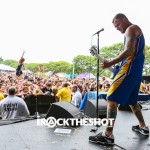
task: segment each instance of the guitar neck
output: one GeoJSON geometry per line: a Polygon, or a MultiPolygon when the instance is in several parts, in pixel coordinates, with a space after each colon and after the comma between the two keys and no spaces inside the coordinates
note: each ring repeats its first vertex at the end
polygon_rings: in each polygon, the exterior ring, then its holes
{"type": "MultiPolygon", "coordinates": [[[[97,54],[95,55],[100,61],[100,62],[104,63],[104,59],[97,54]]],[[[112,67],[110,67],[106,69],[108,69],[108,70],[114,73],[115,71],[116,70],[112,67]]]]}
{"type": "Polygon", "coordinates": [[[104,59],[97,54],[95,56],[103,63],[104,63],[104,59]]]}

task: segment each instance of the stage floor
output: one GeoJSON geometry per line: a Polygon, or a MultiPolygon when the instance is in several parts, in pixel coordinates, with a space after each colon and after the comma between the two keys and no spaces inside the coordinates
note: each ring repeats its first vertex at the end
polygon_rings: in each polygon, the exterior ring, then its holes
{"type": "MultiPolygon", "coordinates": [[[[118,111],[118,116],[116,121],[116,125],[114,129],[115,143],[121,147],[123,148],[119,148],[118,146],[108,147],[106,147],[94,144],[89,142],[88,139],[89,136],[98,134],[101,131],[103,131],[104,127],[102,126],[98,128],[97,132],[90,132],[91,129],[96,128],[93,126],[82,126],[75,128],[71,128],[71,133],[69,134],[58,134],[54,133],[55,128],[52,129],[45,126],[37,126],[37,121],[35,120],[31,120],[19,123],[12,124],[1,126],[0,127],[0,150],[55,150],[108,150],[118,150],[122,149],[131,150],[149,150],[150,148],[150,139],[149,137],[145,138],[144,136],[137,133],[136,133],[131,129],[132,125],[137,125],[137,121],[134,115],[130,112],[122,111],[118,111]]],[[[150,127],[150,110],[142,110],[146,122],[149,127],[150,127]]],[[[144,105],[144,107],[150,108],[150,105],[144,105]]]]}

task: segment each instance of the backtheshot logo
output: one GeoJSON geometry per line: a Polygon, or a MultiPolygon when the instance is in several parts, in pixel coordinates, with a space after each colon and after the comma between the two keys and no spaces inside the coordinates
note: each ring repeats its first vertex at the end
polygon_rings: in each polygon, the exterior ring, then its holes
{"type": "Polygon", "coordinates": [[[80,119],[76,118],[66,118],[68,119],[61,118],[57,119],[53,117],[50,117],[46,119],[42,118],[37,118],[37,126],[48,126],[49,128],[53,128],[57,126],[80,126],[78,125],[83,126],[91,126],[96,125],[109,126],[107,125],[111,126],[113,125],[113,121],[114,119],[109,118],[111,119],[102,118],[104,119],[97,118],[99,119],[95,118],[84,118],[80,119]]]}

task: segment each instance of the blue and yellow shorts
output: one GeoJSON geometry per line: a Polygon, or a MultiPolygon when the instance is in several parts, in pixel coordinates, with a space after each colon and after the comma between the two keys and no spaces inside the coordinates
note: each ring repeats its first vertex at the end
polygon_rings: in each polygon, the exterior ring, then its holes
{"type": "Polygon", "coordinates": [[[143,78],[132,74],[126,75],[128,74],[124,74],[120,72],[119,72],[114,79],[114,80],[108,92],[107,96],[107,100],[116,102],[117,104],[124,105],[130,104],[131,105],[136,105],[138,100],[138,95],[141,82],[142,79],[143,78]]]}

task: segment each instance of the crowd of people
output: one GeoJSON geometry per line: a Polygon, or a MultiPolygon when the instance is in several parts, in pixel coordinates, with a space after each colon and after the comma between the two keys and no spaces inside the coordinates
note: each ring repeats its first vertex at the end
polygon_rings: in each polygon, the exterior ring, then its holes
{"type": "MultiPolygon", "coordinates": [[[[0,72],[0,101],[4,101],[0,103],[0,112],[3,120],[4,119],[11,118],[11,119],[15,116],[10,114],[9,110],[16,110],[16,103],[12,102],[11,101],[12,97],[17,96],[23,100],[25,100],[27,96],[35,95],[33,96],[42,95],[47,95],[52,96],[54,97],[56,102],[60,102],[65,101],[70,102],[77,107],[79,107],[82,100],[86,92],[91,91],[97,91],[97,87],[99,92],[103,91],[107,92],[109,88],[111,83],[105,78],[107,77],[102,77],[99,82],[99,85],[97,86],[97,82],[93,79],[87,80],[83,78],[84,79],[75,79],[59,78],[58,76],[54,75],[47,77],[44,76],[42,77],[37,74],[27,74],[23,73],[22,68],[26,69],[24,64],[25,60],[24,56],[25,52],[26,51],[24,51],[20,59],[19,59],[17,68],[15,73],[7,72],[0,72]],[[5,102],[7,101],[12,105],[7,105],[7,112],[9,113],[4,115],[3,110],[6,110],[3,106],[4,106],[3,102],[5,102]],[[11,94],[10,90],[11,91],[15,91],[15,93],[11,94]],[[4,97],[9,97],[7,98],[4,97]]],[[[44,72],[44,66],[38,66],[39,72],[42,73],[44,72]]]]}
{"type": "MultiPolygon", "coordinates": [[[[75,78],[73,79],[61,78],[57,77],[59,76],[53,75],[49,77],[45,77],[43,74],[43,77],[36,74],[23,73],[22,68],[22,67],[25,68],[24,63],[25,60],[23,56],[24,56],[25,51],[23,53],[19,61],[18,60],[18,65],[15,73],[13,72],[0,72],[0,112],[2,119],[12,119],[21,115],[20,110],[20,106],[22,109],[22,115],[25,116],[29,115],[29,111],[26,104],[24,101],[28,95],[29,96],[34,95],[34,96],[41,95],[48,95],[54,97],[55,101],[58,102],[66,101],[71,103],[77,107],[80,107],[81,102],[86,92],[96,92],[98,87],[98,91],[101,92],[108,92],[109,89],[111,84],[111,80],[105,77],[106,76],[100,77],[98,86],[97,86],[97,82],[95,79],[91,79],[87,80],[85,78],[79,79],[75,78]],[[16,103],[16,101],[19,102],[20,100],[20,103],[16,103]],[[19,105],[24,105],[22,106],[19,105]]],[[[150,84],[147,84],[141,83],[140,91],[139,92],[147,94],[150,94],[150,84]]],[[[41,72],[41,68],[39,65],[39,72],[41,72]]],[[[45,67],[42,67],[42,71],[43,69],[45,67]]]]}
{"type": "MultiPolygon", "coordinates": [[[[15,95],[25,100],[26,96],[33,95],[35,96],[40,95],[49,95],[54,96],[56,101],[59,102],[65,101],[70,102],[78,108],[86,92],[96,92],[97,90],[97,82],[95,79],[91,79],[87,80],[83,78],[84,79],[78,79],[74,78],[74,79],[61,78],[57,77],[59,76],[53,75],[50,77],[40,77],[36,74],[25,74],[25,73],[18,77],[15,73],[11,72],[1,72],[0,75],[0,101],[1,101],[6,97],[9,95],[9,88],[14,86],[15,90],[15,95]]],[[[98,92],[106,92],[108,91],[112,81],[104,76],[99,78],[98,92]]],[[[150,94],[150,84],[146,84],[142,83],[141,85],[140,92],[143,93],[150,94]]]]}
{"type": "MultiPolygon", "coordinates": [[[[73,93],[74,89],[72,87],[77,87],[77,91],[80,91],[83,99],[85,93],[88,91],[96,91],[97,89],[96,80],[94,79],[87,80],[83,78],[84,79],[79,79],[73,78],[75,79],[59,78],[58,76],[54,75],[50,77],[38,77],[38,75],[34,74],[24,74],[20,77],[16,77],[16,76],[14,73],[2,72],[0,74],[0,98],[1,100],[6,96],[8,95],[8,88],[11,86],[15,86],[17,91],[16,90],[16,95],[24,99],[26,95],[30,94],[37,95],[49,95],[56,96],[58,92],[59,95],[57,99],[57,101],[63,101],[63,98],[60,97],[60,89],[66,87],[72,91],[73,93]]],[[[102,91],[107,91],[111,83],[106,77],[102,77],[101,79],[100,77],[99,88],[99,92],[102,91]]]]}

